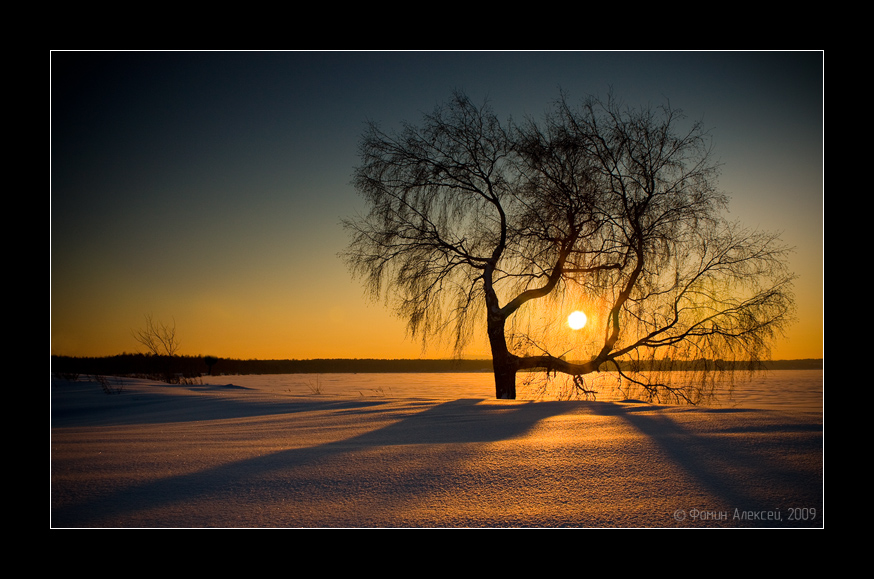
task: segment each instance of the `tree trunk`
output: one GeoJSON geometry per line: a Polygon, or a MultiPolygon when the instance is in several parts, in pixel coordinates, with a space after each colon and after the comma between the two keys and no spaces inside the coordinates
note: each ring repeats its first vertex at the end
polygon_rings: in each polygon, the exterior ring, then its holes
{"type": "Polygon", "coordinates": [[[516,399],[516,390],[515,386],[516,378],[516,370],[513,364],[506,360],[500,361],[493,357],[493,365],[495,378],[496,394],[497,399],[516,399]]]}
{"type": "Polygon", "coordinates": [[[505,320],[499,316],[489,316],[488,325],[488,335],[491,349],[497,399],[516,399],[515,385],[517,368],[516,358],[508,350],[505,334],[505,320]]]}

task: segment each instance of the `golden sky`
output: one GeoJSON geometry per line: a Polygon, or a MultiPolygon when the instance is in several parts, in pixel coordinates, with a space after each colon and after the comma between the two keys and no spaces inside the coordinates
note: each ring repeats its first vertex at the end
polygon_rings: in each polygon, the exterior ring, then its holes
{"type": "MultiPolygon", "coordinates": [[[[242,358],[439,358],[452,352],[436,345],[423,352],[420,342],[406,339],[405,324],[381,304],[370,303],[337,255],[348,243],[339,221],[364,209],[350,183],[364,122],[371,119],[393,127],[403,120],[416,121],[458,87],[477,100],[488,95],[497,112],[510,116],[539,115],[558,94],[558,86],[571,95],[604,94],[611,88],[627,102],[669,102],[710,127],[723,168],[720,184],[732,198],[732,215],[750,226],[782,231],[784,241],[796,248],[790,266],[795,271],[799,321],[773,351],[775,359],[823,357],[823,210],[822,53],[603,53],[599,52],[399,53],[53,53],[52,57],[52,184],[50,200],[50,348],[54,355],[97,356],[137,351],[132,330],[144,326],[144,316],[176,324],[182,354],[242,358]]],[[[481,345],[466,352],[469,357],[488,357],[481,345]]]]}

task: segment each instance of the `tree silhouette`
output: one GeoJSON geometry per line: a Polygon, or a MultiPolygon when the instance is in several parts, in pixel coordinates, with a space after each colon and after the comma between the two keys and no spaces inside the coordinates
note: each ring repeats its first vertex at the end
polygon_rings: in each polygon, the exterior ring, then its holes
{"type": "Polygon", "coordinates": [[[212,370],[213,366],[217,363],[219,359],[215,356],[207,355],[203,359],[206,364],[208,368],[209,375],[212,375],[212,370]]]}
{"type": "Polygon", "coordinates": [[[176,354],[180,346],[176,333],[175,320],[172,325],[162,322],[155,322],[151,315],[145,315],[145,327],[132,331],[133,336],[138,343],[145,348],[153,374],[162,376],[162,380],[168,383],[177,383],[178,379],[173,367],[177,365],[176,354]]]}
{"type": "Polygon", "coordinates": [[[146,349],[145,353],[154,356],[172,356],[176,355],[180,345],[176,335],[175,320],[172,325],[162,322],[155,322],[151,315],[145,315],[145,327],[131,331],[136,341],[146,349]]]}
{"type": "Polygon", "coordinates": [[[633,109],[614,100],[589,98],[574,108],[562,95],[542,120],[501,124],[489,105],[475,106],[466,95],[456,92],[451,100],[424,117],[420,125],[404,123],[399,132],[385,132],[372,122],[365,131],[353,183],[368,204],[368,213],[344,222],[352,237],[344,257],[354,276],[361,277],[375,298],[385,295],[415,337],[450,337],[459,355],[480,323],[485,329],[492,353],[497,398],[514,398],[517,371],[539,369],[571,375],[577,388],[585,392],[585,375],[602,370],[615,370],[650,397],[698,402],[715,376],[712,360],[745,362],[751,367],[769,357],[770,342],[792,321],[794,298],[785,259],[788,251],[775,235],[747,230],[723,218],[728,198],[717,190],[718,165],[712,161],[707,131],[668,106],[633,109]],[[584,304],[589,323],[573,337],[561,331],[567,303],[584,304]],[[701,371],[685,373],[682,384],[669,379],[672,360],[701,371]]]}

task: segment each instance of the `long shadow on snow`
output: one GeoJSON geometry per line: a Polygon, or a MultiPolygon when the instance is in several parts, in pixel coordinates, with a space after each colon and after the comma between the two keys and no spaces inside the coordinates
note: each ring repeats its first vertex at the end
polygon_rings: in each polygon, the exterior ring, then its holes
{"type": "MultiPolygon", "coordinates": [[[[247,400],[244,393],[237,397],[215,397],[207,395],[175,393],[171,395],[158,391],[128,392],[113,396],[100,395],[88,398],[83,403],[75,399],[69,403],[61,397],[53,403],[51,411],[51,424],[52,428],[110,426],[229,419],[325,410],[357,410],[385,405],[388,401],[371,399],[329,400],[278,398],[270,400],[247,400]]],[[[178,386],[179,390],[198,392],[239,390],[248,390],[244,387],[229,385],[225,386],[178,386]]]]}
{"type": "MultiPolygon", "coordinates": [[[[427,410],[408,415],[389,426],[347,439],[312,447],[291,449],[218,466],[194,473],[160,479],[108,494],[80,504],[53,510],[53,525],[57,527],[127,526],[133,514],[203,499],[220,501],[222,497],[238,497],[246,493],[284,494],[291,500],[305,500],[322,487],[333,485],[333,493],[354,492],[360,481],[308,479],[287,481],[282,478],[282,472],[294,473],[313,465],[325,465],[328,471],[347,460],[353,454],[390,445],[435,445],[492,442],[522,436],[541,420],[573,410],[577,405],[558,402],[523,403],[510,406],[498,405],[480,405],[481,400],[466,400],[462,399],[430,406],[427,410]],[[294,484],[311,487],[306,489],[295,489],[294,484]]],[[[386,492],[394,495],[406,493],[413,495],[422,491],[419,484],[392,485],[386,492]]],[[[436,471],[449,471],[452,465],[443,462],[428,466],[436,471]]],[[[307,403],[309,409],[328,408],[332,403],[307,403]]],[[[288,411],[301,408],[296,404],[280,404],[288,411]]],[[[349,402],[347,406],[361,408],[368,404],[349,402]]],[[[171,521],[162,526],[178,526],[171,521]]],[[[222,521],[208,523],[226,525],[222,521]]],[[[281,411],[274,407],[271,414],[281,411]]]]}
{"type": "Polygon", "coordinates": [[[816,508],[822,514],[822,425],[793,421],[789,415],[752,410],[693,409],[697,413],[708,413],[717,417],[748,412],[753,418],[740,424],[719,422],[712,432],[694,432],[680,424],[666,412],[648,412],[654,407],[598,404],[589,406],[593,412],[603,415],[619,416],[651,441],[695,482],[721,501],[716,505],[676,505],[688,512],[693,509],[730,512],[733,518],[736,508],[739,514],[781,511],[782,521],[758,521],[753,518],[739,519],[739,524],[745,521],[754,526],[821,526],[822,520],[793,522],[788,520],[790,508],[816,508]],[[756,415],[770,417],[766,420],[755,420],[756,415]],[[793,449],[788,459],[787,447],[793,449]]]}

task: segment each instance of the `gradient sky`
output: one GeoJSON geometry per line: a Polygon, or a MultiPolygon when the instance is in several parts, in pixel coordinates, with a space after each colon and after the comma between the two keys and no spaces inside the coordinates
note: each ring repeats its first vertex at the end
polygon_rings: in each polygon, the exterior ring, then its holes
{"type": "MultiPolygon", "coordinates": [[[[450,352],[406,338],[404,325],[383,304],[370,302],[337,255],[349,241],[339,221],[365,209],[350,182],[365,121],[371,119],[390,129],[403,120],[416,122],[459,88],[477,102],[488,97],[500,118],[539,117],[562,90],[573,100],[612,92],[630,105],[669,103],[710,128],[723,170],[720,186],[732,197],[731,214],[750,226],[783,232],[783,240],[795,248],[790,267],[799,277],[796,287],[799,321],[773,351],[775,359],[823,357],[823,53],[809,52],[53,52],[51,58],[50,337],[52,354],[98,356],[138,351],[131,329],[144,327],[144,316],[175,323],[183,354],[243,358],[442,358],[450,352]]],[[[469,357],[486,357],[486,348],[467,351],[469,357]]]]}

